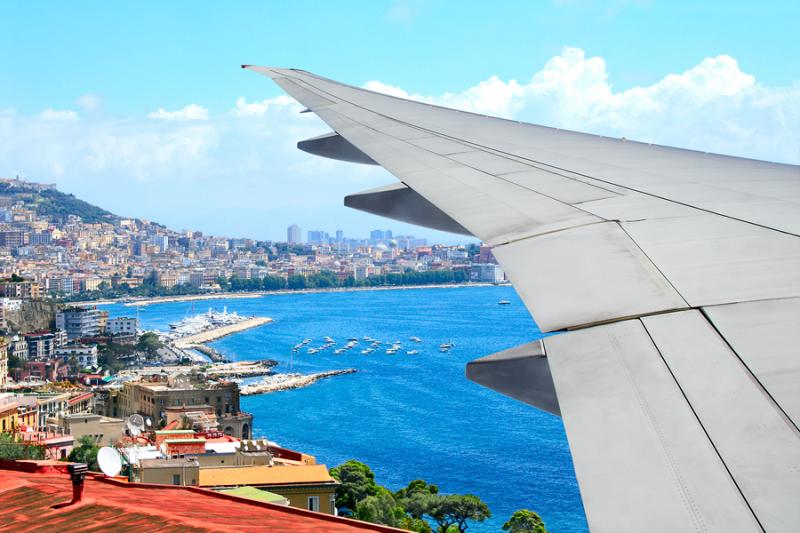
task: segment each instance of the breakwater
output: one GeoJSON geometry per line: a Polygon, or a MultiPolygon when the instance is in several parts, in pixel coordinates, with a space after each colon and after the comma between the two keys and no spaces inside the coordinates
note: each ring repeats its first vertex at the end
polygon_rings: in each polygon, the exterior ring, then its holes
{"type": "Polygon", "coordinates": [[[280,391],[300,388],[308,386],[322,379],[339,375],[356,373],[357,369],[349,368],[329,371],[305,375],[301,374],[276,374],[268,377],[260,382],[240,387],[240,395],[245,396],[259,394],[263,394],[280,391]]]}
{"type": "Polygon", "coordinates": [[[228,335],[263,325],[272,321],[272,318],[260,317],[247,318],[236,323],[210,329],[201,332],[176,339],[173,344],[179,348],[189,348],[195,345],[219,339],[228,335]]]}

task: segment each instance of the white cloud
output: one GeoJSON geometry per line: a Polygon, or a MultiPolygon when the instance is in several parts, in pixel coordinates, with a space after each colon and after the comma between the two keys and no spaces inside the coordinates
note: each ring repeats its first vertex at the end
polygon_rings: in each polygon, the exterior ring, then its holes
{"type": "Polygon", "coordinates": [[[257,117],[264,116],[270,109],[286,107],[291,107],[299,109],[303,108],[293,99],[285,94],[274,98],[248,103],[244,97],[239,97],[236,101],[236,106],[233,111],[236,116],[243,117],[257,117]]]}
{"type": "Polygon", "coordinates": [[[97,112],[100,108],[102,104],[102,100],[100,96],[95,94],[88,93],[78,97],[75,101],[75,103],[88,113],[93,113],[97,112]]]}
{"type": "Polygon", "coordinates": [[[71,121],[78,120],[78,116],[77,113],[71,110],[56,110],[51,108],[47,108],[42,111],[38,114],[38,118],[43,120],[50,121],[71,121]]]}
{"type": "Polygon", "coordinates": [[[208,120],[208,110],[202,106],[197,104],[189,104],[181,109],[174,111],[167,111],[162,108],[148,114],[147,118],[153,119],[189,121],[194,120],[208,120]]]}

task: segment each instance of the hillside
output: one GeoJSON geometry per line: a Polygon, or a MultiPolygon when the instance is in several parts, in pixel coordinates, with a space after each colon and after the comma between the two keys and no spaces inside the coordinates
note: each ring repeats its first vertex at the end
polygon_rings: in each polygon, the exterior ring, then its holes
{"type": "Polygon", "coordinates": [[[117,216],[99,207],[79,199],[73,195],[59,191],[54,188],[43,188],[33,184],[14,181],[10,182],[0,182],[0,198],[9,198],[12,202],[19,199],[27,204],[33,204],[38,215],[51,217],[52,219],[62,221],[70,215],[79,216],[85,223],[112,222],[117,216]]]}

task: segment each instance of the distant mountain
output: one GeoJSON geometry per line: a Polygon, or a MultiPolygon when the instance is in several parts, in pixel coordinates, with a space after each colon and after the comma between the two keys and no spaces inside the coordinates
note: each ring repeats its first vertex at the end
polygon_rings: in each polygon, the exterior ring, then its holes
{"type": "Polygon", "coordinates": [[[113,222],[121,218],[106,210],[77,198],[73,195],[59,191],[52,185],[47,185],[16,180],[1,180],[0,185],[0,198],[9,198],[23,201],[27,204],[34,206],[38,215],[51,217],[56,220],[64,220],[70,215],[79,216],[85,223],[113,222]]]}

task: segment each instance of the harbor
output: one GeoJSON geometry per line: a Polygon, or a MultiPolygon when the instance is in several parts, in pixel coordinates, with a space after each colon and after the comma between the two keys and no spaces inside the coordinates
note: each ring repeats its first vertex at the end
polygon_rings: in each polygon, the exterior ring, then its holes
{"type": "Polygon", "coordinates": [[[296,373],[286,374],[274,374],[267,377],[256,383],[244,385],[240,388],[240,394],[243,396],[255,395],[302,388],[313,384],[322,379],[342,375],[356,373],[357,369],[352,368],[327,371],[310,374],[300,374],[296,373]]]}
{"type": "Polygon", "coordinates": [[[173,345],[177,348],[191,348],[195,345],[213,341],[229,335],[257,327],[271,322],[272,318],[262,317],[243,317],[235,313],[228,313],[226,308],[223,312],[217,312],[210,309],[207,313],[186,318],[178,322],[170,324],[170,332],[160,334],[162,340],[173,345]]]}

